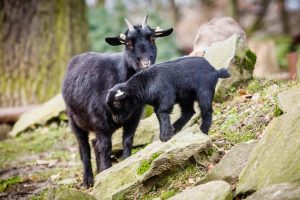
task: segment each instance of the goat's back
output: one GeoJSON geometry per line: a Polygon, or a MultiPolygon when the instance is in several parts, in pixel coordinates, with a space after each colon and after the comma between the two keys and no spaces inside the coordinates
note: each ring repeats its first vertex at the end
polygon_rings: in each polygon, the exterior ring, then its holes
{"type": "Polygon", "coordinates": [[[205,58],[197,57],[186,57],[175,60],[163,63],[154,66],[153,70],[157,71],[157,79],[160,79],[161,82],[167,82],[171,83],[177,88],[193,88],[198,87],[198,85],[204,84],[208,85],[217,81],[218,79],[218,74],[216,69],[212,66],[209,63],[205,58]]]}

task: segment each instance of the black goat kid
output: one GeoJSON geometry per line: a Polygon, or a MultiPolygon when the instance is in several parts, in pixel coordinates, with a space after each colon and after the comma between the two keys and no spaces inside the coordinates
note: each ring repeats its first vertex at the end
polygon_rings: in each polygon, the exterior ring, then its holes
{"type": "Polygon", "coordinates": [[[136,108],[145,104],[149,104],[153,106],[160,125],[160,140],[167,141],[186,124],[195,113],[193,106],[195,100],[199,102],[201,112],[202,122],[200,129],[203,133],[207,134],[211,125],[212,119],[212,103],[218,78],[228,78],[230,75],[226,69],[215,70],[204,58],[196,57],[187,57],[176,60],[154,65],[147,69],[138,73],[124,83],[118,84],[111,89],[106,99],[108,105],[116,122],[126,120],[132,116],[132,111],[136,108]],[[171,125],[169,116],[176,102],[180,105],[182,113],[181,117],[171,125]]]}
{"type": "Polygon", "coordinates": [[[106,38],[107,43],[114,46],[125,44],[125,49],[123,53],[110,54],[96,53],[85,53],[74,57],[70,62],[63,82],[62,93],[67,107],[67,111],[70,125],[77,139],[79,146],[80,156],[83,163],[83,182],[85,186],[89,187],[93,185],[93,177],[91,161],[90,147],[88,137],[88,132],[92,131],[96,133],[96,139],[93,141],[98,173],[99,172],[112,166],[111,157],[112,144],[111,137],[117,128],[123,127],[123,158],[130,156],[135,130],[138,125],[143,108],[143,106],[139,106],[135,108],[131,117],[121,123],[114,122],[106,104],[105,99],[109,89],[118,83],[124,82],[138,71],[146,68],[155,63],[157,52],[154,38],[167,36],[172,33],[172,29],[164,30],[158,28],[154,30],[147,25],[147,16],[145,16],[142,25],[137,25],[133,26],[129,21],[125,19],[128,29],[125,33],[119,36],[106,38]]]}

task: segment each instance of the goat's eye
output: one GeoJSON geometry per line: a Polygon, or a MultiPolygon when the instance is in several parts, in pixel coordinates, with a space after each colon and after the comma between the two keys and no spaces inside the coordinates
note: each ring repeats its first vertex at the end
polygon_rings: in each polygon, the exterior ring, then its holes
{"type": "Polygon", "coordinates": [[[155,36],[150,36],[149,40],[153,43],[155,43],[155,36]]]}
{"type": "Polygon", "coordinates": [[[131,40],[129,40],[126,42],[126,46],[129,48],[133,48],[133,45],[131,40]]]}

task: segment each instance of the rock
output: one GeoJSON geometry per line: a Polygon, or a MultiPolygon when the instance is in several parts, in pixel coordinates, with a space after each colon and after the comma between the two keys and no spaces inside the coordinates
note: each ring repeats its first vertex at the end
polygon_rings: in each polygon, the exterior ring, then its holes
{"type": "Polygon", "coordinates": [[[216,90],[215,100],[220,101],[224,99],[227,95],[229,88],[235,83],[252,78],[255,62],[256,64],[256,54],[247,47],[246,40],[246,35],[243,29],[233,19],[228,17],[223,17],[225,18],[214,19],[207,23],[201,26],[198,32],[194,42],[193,52],[189,56],[198,56],[206,58],[210,63],[213,66],[217,69],[223,68],[227,68],[232,76],[226,79],[219,79],[216,90]]]}
{"type": "Polygon", "coordinates": [[[230,189],[230,185],[226,182],[222,181],[213,181],[205,184],[199,185],[186,190],[168,199],[171,200],[188,200],[197,199],[202,200],[200,199],[207,200],[232,200],[232,193],[230,189]]]}
{"type": "Polygon", "coordinates": [[[272,120],[271,122],[267,127],[261,139],[251,153],[248,162],[240,174],[237,186],[237,194],[243,194],[250,191],[255,191],[263,187],[279,183],[299,181],[300,179],[300,157],[299,153],[300,145],[299,139],[300,137],[300,114],[299,110],[295,110],[272,120]]]}
{"type": "Polygon", "coordinates": [[[81,192],[77,190],[65,188],[61,188],[58,187],[54,188],[50,188],[47,195],[47,200],[72,200],[76,199],[85,200],[96,200],[96,198],[89,194],[81,192]]]}
{"type": "Polygon", "coordinates": [[[77,183],[77,182],[76,178],[66,178],[68,179],[64,179],[57,182],[58,185],[69,185],[77,183]]]}
{"type": "Polygon", "coordinates": [[[258,55],[256,65],[255,63],[255,68],[253,72],[253,76],[256,78],[263,79],[276,79],[280,78],[280,69],[277,63],[276,56],[276,52],[275,43],[274,41],[270,39],[269,40],[263,39],[265,40],[250,40],[248,44],[251,49],[258,55]]]}
{"type": "Polygon", "coordinates": [[[279,184],[271,185],[263,188],[259,190],[250,196],[245,199],[247,200],[256,200],[260,199],[267,200],[293,200],[300,199],[300,184],[298,183],[281,183],[279,184]]]}
{"type": "Polygon", "coordinates": [[[139,188],[152,178],[162,178],[164,174],[180,169],[189,164],[191,158],[204,165],[210,157],[213,157],[215,150],[212,146],[210,138],[206,135],[199,133],[199,129],[198,124],[179,133],[167,142],[156,141],[152,143],[132,156],[104,171],[97,175],[95,179],[95,185],[92,192],[97,199],[121,199],[125,196],[128,198],[136,192],[140,193],[141,191],[139,188]]]}
{"type": "Polygon", "coordinates": [[[59,94],[52,99],[46,102],[40,106],[21,115],[20,119],[17,121],[12,130],[9,134],[11,136],[16,136],[27,129],[32,127],[36,125],[42,125],[46,123],[49,120],[55,117],[57,117],[66,110],[66,107],[61,94],[59,94]]]}
{"type": "Polygon", "coordinates": [[[241,143],[234,146],[221,160],[212,170],[208,172],[206,176],[195,185],[197,185],[209,182],[209,181],[218,180],[223,180],[229,183],[234,184],[236,181],[239,175],[246,163],[249,157],[250,153],[257,143],[257,141],[250,141],[242,143],[241,143]]]}
{"type": "Polygon", "coordinates": [[[221,18],[215,18],[208,22],[202,25],[201,26],[198,31],[193,44],[193,52],[190,54],[193,56],[203,56],[206,49],[212,45],[212,43],[213,43],[226,40],[234,34],[236,34],[245,41],[246,41],[246,36],[245,32],[242,28],[233,18],[227,17],[223,17],[221,18]]]}
{"type": "Polygon", "coordinates": [[[244,40],[237,36],[239,35],[234,34],[229,38],[224,41],[213,43],[206,51],[204,56],[209,62],[209,63],[217,69],[223,68],[227,68],[232,76],[226,79],[219,79],[218,83],[216,87],[216,91],[215,100],[222,100],[227,94],[229,88],[235,83],[252,78],[253,71],[256,60],[256,54],[249,49],[246,44],[244,40]]]}
{"type": "MultiPolygon", "coordinates": [[[[149,144],[154,141],[159,140],[159,124],[156,116],[154,113],[149,117],[142,120],[141,120],[135,134],[133,147],[143,146],[149,144]]],[[[122,129],[118,129],[113,135],[112,142],[113,146],[113,152],[117,152],[122,150],[123,149],[122,144],[122,133],[123,133],[122,129]]],[[[180,110],[179,106],[175,105],[173,111],[171,115],[171,121],[174,122],[180,115],[180,110]]],[[[183,129],[183,130],[188,127],[192,125],[199,114],[199,110],[198,107],[195,109],[196,113],[191,120],[187,123],[183,129]]]]}
{"type": "Polygon", "coordinates": [[[299,102],[300,96],[300,84],[297,84],[297,85],[289,89],[278,94],[278,105],[280,109],[284,112],[293,112],[291,111],[296,110],[300,111],[300,106],[299,102]]]}
{"type": "MultiPolygon", "coordinates": [[[[156,118],[155,114],[154,114],[149,117],[140,121],[140,123],[136,131],[134,139],[134,143],[133,145],[134,147],[143,146],[149,144],[155,140],[158,136],[159,126],[157,118],[156,118]]],[[[123,149],[122,142],[122,137],[123,131],[124,130],[120,129],[113,134],[112,140],[112,144],[113,152],[117,152],[122,150],[123,149]]]]}

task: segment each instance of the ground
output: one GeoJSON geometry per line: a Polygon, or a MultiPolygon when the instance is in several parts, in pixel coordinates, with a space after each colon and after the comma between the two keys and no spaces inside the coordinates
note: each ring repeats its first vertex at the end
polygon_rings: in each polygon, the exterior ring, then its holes
{"type": "MultiPolygon", "coordinates": [[[[49,186],[60,185],[64,187],[75,188],[86,192],[90,191],[81,186],[82,178],[82,168],[75,138],[67,127],[67,123],[63,121],[53,121],[46,126],[35,128],[24,133],[20,136],[15,138],[10,138],[0,141],[0,199],[43,199],[49,186]]],[[[212,126],[210,132],[212,139],[222,152],[226,153],[231,147],[237,143],[254,139],[260,138],[266,125],[275,117],[282,114],[281,110],[277,107],[277,94],[297,83],[295,82],[271,81],[264,81],[252,80],[231,88],[231,95],[228,100],[222,103],[214,103],[214,114],[212,126]]],[[[189,166],[182,172],[176,173],[168,178],[160,189],[149,193],[144,199],[151,199],[152,197],[159,196],[165,199],[184,189],[190,187],[205,174],[202,172],[211,168],[203,169],[202,166],[189,166]]],[[[199,123],[197,118],[194,123],[199,123]]],[[[93,166],[95,166],[94,159],[93,160],[93,166]]],[[[135,152],[141,148],[134,150],[135,152]]]]}

